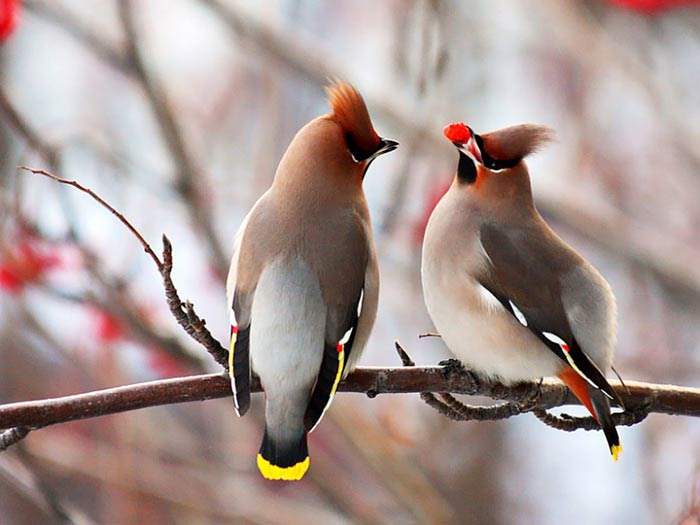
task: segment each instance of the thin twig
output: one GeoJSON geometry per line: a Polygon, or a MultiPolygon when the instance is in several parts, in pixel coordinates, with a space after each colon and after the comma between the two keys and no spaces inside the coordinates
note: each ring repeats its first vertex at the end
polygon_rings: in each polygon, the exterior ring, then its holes
{"type": "Polygon", "coordinates": [[[26,437],[31,431],[29,427],[23,426],[16,426],[0,432],[0,452],[5,450],[11,446],[17,443],[26,437]]]}
{"type": "Polygon", "coordinates": [[[173,263],[172,256],[172,246],[168,238],[164,234],[162,238],[163,246],[163,265],[159,268],[163,281],[167,303],[171,312],[181,327],[196,341],[202,345],[215,360],[219,364],[226,370],[228,369],[228,352],[212,335],[206,327],[206,321],[198,317],[191,302],[182,303],[171,277],[173,263]]]}
{"type": "MultiPolygon", "coordinates": [[[[454,420],[459,420],[459,415],[447,404],[441,401],[431,392],[421,392],[420,397],[423,401],[443,415],[454,420]]],[[[394,340],[394,346],[404,367],[414,367],[415,363],[402,346],[398,340],[394,340]]]]}
{"type": "Polygon", "coordinates": [[[517,403],[511,402],[493,406],[485,406],[469,405],[459,402],[452,394],[444,393],[439,395],[446,405],[453,410],[453,412],[457,417],[452,419],[463,421],[477,420],[476,421],[498,420],[507,418],[518,415],[524,412],[523,408],[517,403]]]}
{"type": "Polygon", "coordinates": [[[72,186],[89,195],[95,200],[112,213],[138,240],[146,252],[156,264],[159,270],[162,268],[163,264],[148,243],[139,232],[124,216],[92,190],[84,186],[75,180],[71,180],[60,177],[42,169],[37,169],[25,166],[19,166],[18,169],[24,170],[36,174],[42,175],[60,183],[72,186]]]}
{"type": "Polygon", "coordinates": [[[171,312],[179,324],[193,339],[199,343],[213,356],[217,363],[227,368],[227,352],[224,348],[212,335],[206,327],[206,322],[198,317],[191,303],[183,303],[171,278],[171,273],[173,264],[172,255],[172,245],[164,234],[163,239],[163,261],[157,256],[151,246],[133,224],[122,214],[91,189],[74,180],[65,179],[42,169],[37,169],[24,166],[19,167],[23,170],[47,177],[57,182],[74,187],[90,196],[111,213],[135,236],[145,251],[155,263],[163,281],[167,303],[171,312]]]}
{"type": "Polygon", "coordinates": [[[194,157],[188,149],[184,134],[173,110],[172,104],[162,82],[148,69],[141,45],[141,39],[134,16],[136,11],[131,0],[124,0],[118,3],[119,16],[126,36],[127,57],[154,113],[162,137],[176,167],[176,189],[187,206],[187,210],[195,227],[204,238],[218,274],[224,277],[227,269],[227,261],[216,233],[210,209],[203,201],[203,193],[201,189],[202,177],[194,157]]]}
{"type": "MultiPolygon", "coordinates": [[[[511,402],[493,406],[483,406],[467,405],[459,401],[449,393],[440,393],[439,398],[432,393],[423,392],[419,395],[423,401],[443,415],[455,421],[483,420],[496,420],[505,419],[522,413],[527,410],[519,403],[511,402]]],[[[395,341],[395,348],[404,366],[410,367],[415,366],[413,361],[399,342],[395,341]]],[[[471,373],[469,377],[474,389],[478,389],[478,381],[471,373]]],[[[447,375],[456,371],[446,368],[447,375]]]]}
{"type": "MultiPolygon", "coordinates": [[[[538,419],[547,425],[559,430],[570,432],[578,429],[587,430],[598,430],[600,427],[597,421],[592,417],[588,416],[580,417],[576,417],[565,414],[559,416],[549,413],[543,409],[535,409],[531,411],[538,419]]],[[[649,412],[645,407],[641,407],[634,410],[629,410],[612,414],[615,425],[622,426],[631,426],[642,421],[648,416],[649,412]]]]}

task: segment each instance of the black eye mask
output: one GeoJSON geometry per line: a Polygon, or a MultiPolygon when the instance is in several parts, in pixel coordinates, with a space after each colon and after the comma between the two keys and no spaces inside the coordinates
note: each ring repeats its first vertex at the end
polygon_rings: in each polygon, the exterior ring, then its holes
{"type": "Polygon", "coordinates": [[[499,160],[492,157],[486,150],[484,146],[483,139],[478,135],[474,135],[474,138],[481,153],[483,164],[485,167],[491,170],[499,170],[512,168],[518,164],[521,159],[505,160],[499,160]]]}

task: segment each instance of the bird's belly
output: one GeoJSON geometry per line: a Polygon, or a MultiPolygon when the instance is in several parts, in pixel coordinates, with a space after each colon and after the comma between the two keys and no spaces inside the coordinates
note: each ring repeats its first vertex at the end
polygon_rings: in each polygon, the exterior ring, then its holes
{"type": "Polygon", "coordinates": [[[320,368],[323,353],[326,310],[317,278],[309,266],[301,259],[279,259],[265,267],[260,277],[253,302],[251,317],[250,350],[252,368],[259,376],[268,396],[303,389],[310,391],[320,368]]]}
{"type": "Polygon", "coordinates": [[[454,279],[444,283],[438,275],[423,274],[426,305],[434,324],[450,351],[469,368],[486,375],[498,377],[504,381],[509,382],[556,375],[563,368],[563,362],[524,327],[482,286],[476,281],[465,279],[455,287],[454,279]]]}

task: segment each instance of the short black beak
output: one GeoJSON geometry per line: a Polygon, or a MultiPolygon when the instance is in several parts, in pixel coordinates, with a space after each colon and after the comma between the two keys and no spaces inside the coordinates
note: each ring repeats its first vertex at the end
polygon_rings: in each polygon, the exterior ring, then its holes
{"type": "Polygon", "coordinates": [[[377,154],[382,154],[387,153],[393,151],[398,148],[399,144],[398,142],[390,139],[386,139],[382,138],[380,144],[381,144],[377,154]]]}

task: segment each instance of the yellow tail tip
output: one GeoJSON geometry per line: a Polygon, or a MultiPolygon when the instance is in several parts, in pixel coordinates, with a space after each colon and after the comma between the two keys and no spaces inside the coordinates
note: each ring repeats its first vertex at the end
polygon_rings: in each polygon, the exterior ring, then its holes
{"type": "Polygon", "coordinates": [[[622,451],[622,445],[613,445],[610,449],[613,461],[618,461],[620,455],[622,451]]]}
{"type": "Polygon", "coordinates": [[[260,454],[257,454],[257,465],[261,474],[265,479],[272,480],[277,480],[292,481],[301,480],[307,471],[310,465],[310,458],[307,456],[303,461],[299,462],[292,466],[288,467],[280,467],[271,463],[260,454]]]}

